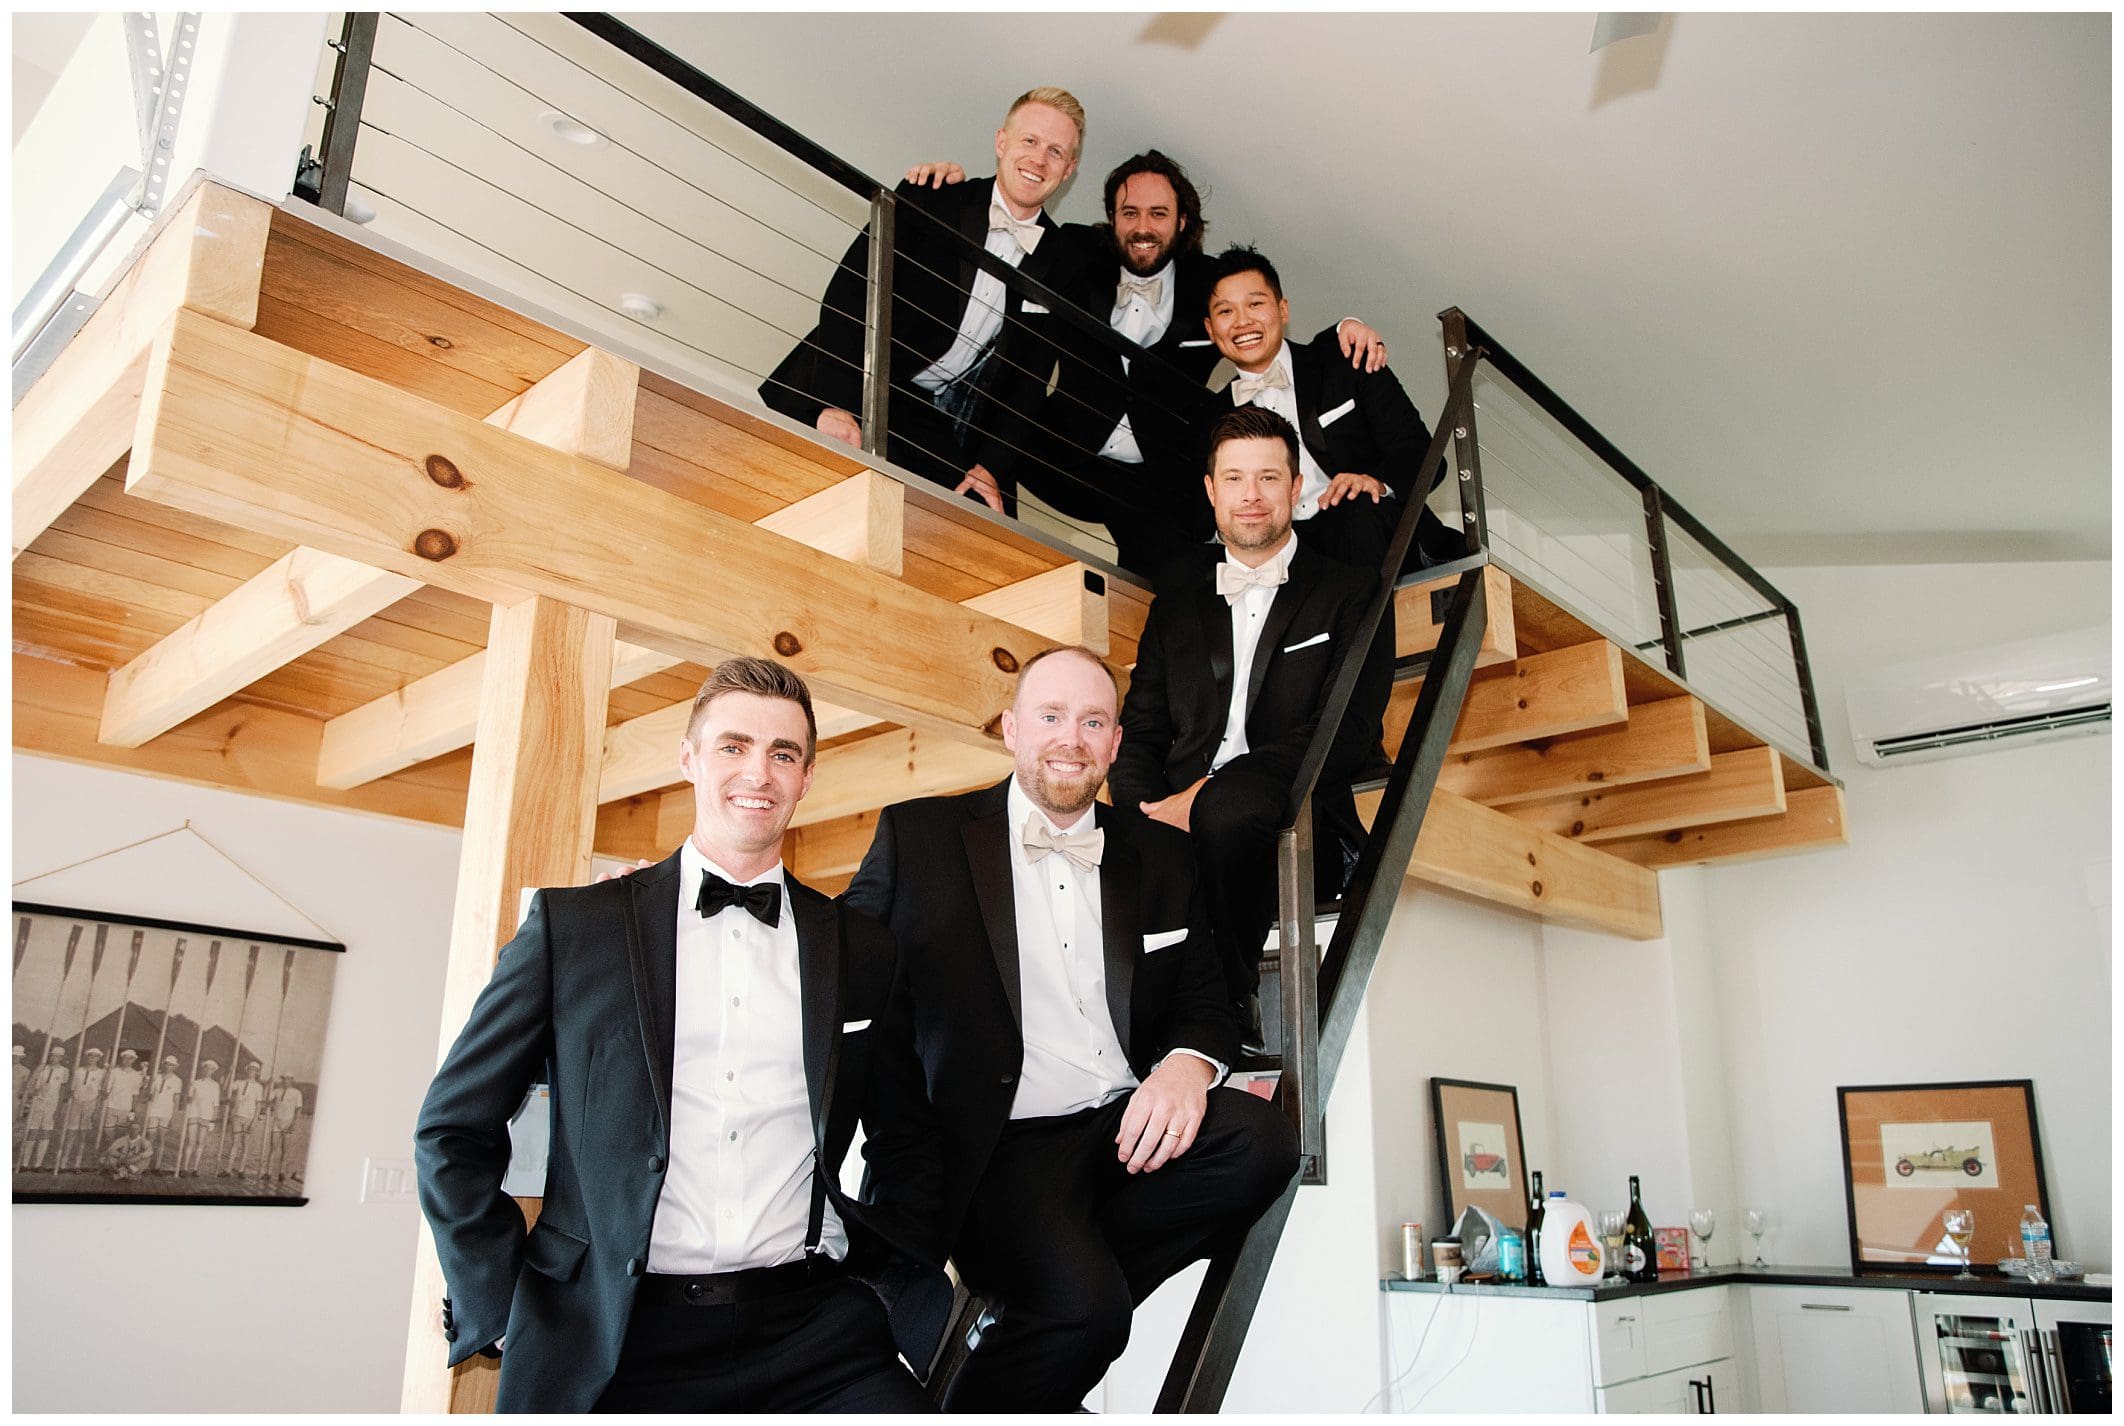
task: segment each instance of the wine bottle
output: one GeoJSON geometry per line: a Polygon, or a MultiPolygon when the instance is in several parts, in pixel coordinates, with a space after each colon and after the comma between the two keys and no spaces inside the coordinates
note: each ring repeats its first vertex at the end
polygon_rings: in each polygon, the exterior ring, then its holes
{"type": "Polygon", "coordinates": [[[1545,1276],[1541,1267],[1540,1252],[1541,1231],[1544,1214],[1543,1172],[1535,1169],[1531,1175],[1531,1190],[1527,1226],[1528,1282],[1533,1285],[1545,1285],[1545,1276]]]}
{"type": "Polygon", "coordinates": [[[1650,1222],[1642,1205],[1639,1178],[1633,1174],[1629,1179],[1630,1206],[1626,1220],[1623,1253],[1623,1275],[1634,1282],[1656,1282],[1658,1278],[1657,1246],[1650,1222]]]}

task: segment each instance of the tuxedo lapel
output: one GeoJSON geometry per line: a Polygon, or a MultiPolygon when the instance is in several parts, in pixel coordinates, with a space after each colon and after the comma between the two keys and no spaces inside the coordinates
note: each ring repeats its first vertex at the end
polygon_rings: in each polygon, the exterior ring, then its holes
{"type": "Polygon", "coordinates": [[[837,913],[829,900],[797,881],[784,870],[797,937],[800,978],[803,1056],[815,1135],[821,1147],[825,1144],[837,1067],[844,964],[837,913]]]}
{"type": "Polygon", "coordinates": [[[998,972],[1017,1027],[1022,1032],[1024,1022],[1019,947],[1008,819],[1006,783],[992,790],[994,800],[963,825],[962,834],[973,885],[998,972]]]}
{"type": "Polygon", "coordinates": [[[1107,833],[1100,869],[1101,920],[1108,1006],[1116,1033],[1133,1060],[1134,1051],[1131,1016],[1133,976],[1141,940],[1139,909],[1140,864],[1134,848],[1125,836],[1119,835],[1111,808],[1096,803],[1097,822],[1107,833]]]}
{"type": "Polygon", "coordinates": [[[1324,371],[1310,346],[1287,342],[1293,376],[1293,397],[1299,416],[1299,435],[1314,459],[1331,479],[1336,472],[1330,455],[1324,430],[1319,421],[1324,371]]]}
{"type": "MultiPolygon", "coordinates": [[[[964,184],[966,195],[965,205],[957,215],[956,230],[976,248],[984,247],[987,239],[989,198],[993,190],[993,179],[964,184]]],[[[964,299],[959,306],[959,320],[963,322],[966,308],[970,304],[972,286],[978,274],[978,269],[969,249],[955,244],[958,291],[964,299]]]]}
{"type": "Polygon", "coordinates": [[[1220,710],[1229,708],[1234,680],[1234,646],[1229,601],[1216,592],[1214,566],[1196,595],[1195,602],[1214,692],[1213,706],[1220,710]]]}
{"type": "Polygon", "coordinates": [[[669,1142],[670,1108],[674,1060],[676,933],[680,853],[676,850],[660,864],[624,879],[627,892],[627,939],[640,1031],[665,1142],[669,1142]]]}

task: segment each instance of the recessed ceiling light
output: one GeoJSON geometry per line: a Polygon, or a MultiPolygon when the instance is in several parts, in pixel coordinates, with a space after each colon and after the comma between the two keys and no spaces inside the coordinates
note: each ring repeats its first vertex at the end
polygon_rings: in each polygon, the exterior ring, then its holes
{"type": "Polygon", "coordinates": [[[660,316],[662,308],[660,303],[647,295],[636,293],[626,293],[619,298],[618,305],[620,311],[628,316],[645,321],[652,320],[660,316]]]}
{"type": "Polygon", "coordinates": [[[546,110],[539,115],[538,123],[556,137],[573,144],[589,148],[603,148],[610,142],[605,136],[570,116],[555,110],[546,110]]]}

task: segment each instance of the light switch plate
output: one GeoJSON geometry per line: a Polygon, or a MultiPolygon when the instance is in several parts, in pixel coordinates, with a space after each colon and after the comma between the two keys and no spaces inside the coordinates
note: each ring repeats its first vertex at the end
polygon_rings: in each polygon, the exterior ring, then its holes
{"type": "Polygon", "coordinates": [[[416,1201],[414,1166],[410,1160],[367,1158],[364,1162],[360,1201],[366,1204],[412,1203],[416,1201]]]}

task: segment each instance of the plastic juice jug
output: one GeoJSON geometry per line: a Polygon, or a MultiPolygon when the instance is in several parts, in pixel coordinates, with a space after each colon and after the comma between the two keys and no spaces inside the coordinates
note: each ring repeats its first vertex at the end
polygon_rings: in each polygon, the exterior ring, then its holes
{"type": "Polygon", "coordinates": [[[1605,1268],[1604,1251],[1588,1211],[1559,1190],[1551,1192],[1544,1214],[1540,1246],[1541,1264],[1548,1286],[1589,1286],[1599,1283],[1605,1268]]]}

